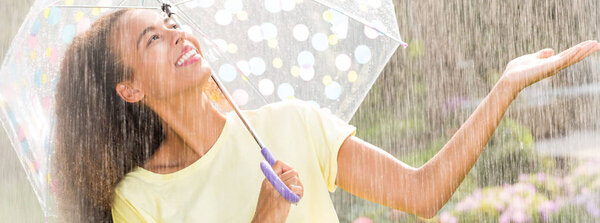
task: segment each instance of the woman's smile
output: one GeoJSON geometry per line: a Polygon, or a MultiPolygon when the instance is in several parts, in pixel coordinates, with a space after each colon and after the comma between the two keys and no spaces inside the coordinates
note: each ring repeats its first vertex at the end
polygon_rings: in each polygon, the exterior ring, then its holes
{"type": "Polygon", "coordinates": [[[184,47],[176,63],[176,67],[181,67],[189,65],[198,61],[202,59],[196,48],[190,42],[186,41],[184,43],[184,47]]]}

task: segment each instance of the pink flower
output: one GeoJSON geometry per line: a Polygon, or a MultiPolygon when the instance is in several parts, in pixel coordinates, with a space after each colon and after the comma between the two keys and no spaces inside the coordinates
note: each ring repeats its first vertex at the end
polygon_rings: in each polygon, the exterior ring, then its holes
{"type": "Polygon", "coordinates": [[[373,222],[370,218],[364,217],[360,217],[356,219],[352,222],[355,223],[373,223],[373,222]]]}
{"type": "Polygon", "coordinates": [[[556,212],[559,208],[559,206],[558,202],[552,201],[546,201],[544,202],[538,206],[538,212],[542,215],[543,219],[547,221],[552,213],[556,212]]]}
{"type": "Polygon", "coordinates": [[[443,223],[457,223],[458,221],[459,220],[448,212],[443,212],[440,216],[440,222],[443,223]]]}

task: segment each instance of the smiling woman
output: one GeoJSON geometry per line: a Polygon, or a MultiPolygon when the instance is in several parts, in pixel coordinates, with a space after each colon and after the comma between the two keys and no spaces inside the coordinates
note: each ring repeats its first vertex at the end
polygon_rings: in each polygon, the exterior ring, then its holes
{"type": "Polygon", "coordinates": [[[264,178],[257,165],[262,159],[259,153],[246,148],[255,142],[233,113],[222,114],[211,102],[203,90],[209,85],[210,68],[204,60],[197,39],[181,31],[170,21],[154,11],[144,10],[130,10],[111,13],[94,23],[88,32],[75,38],[65,55],[57,95],[57,144],[54,159],[59,180],[61,207],[69,222],[231,222],[338,222],[337,217],[328,193],[340,187],[360,197],[400,210],[431,218],[444,205],[473,166],[508,107],[522,89],[575,63],[600,49],[596,41],[587,41],[557,55],[550,48],[510,61],[500,80],[467,121],[437,155],[420,168],[413,168],[399,161],[384,151],[354,136],[355,128],[330,114],[298,100],[288,100],[243,113],[275,155],[289,164],[277,160],[273,168],[286,185],[302,198],[297,206],[291,207],[264,178]]]}

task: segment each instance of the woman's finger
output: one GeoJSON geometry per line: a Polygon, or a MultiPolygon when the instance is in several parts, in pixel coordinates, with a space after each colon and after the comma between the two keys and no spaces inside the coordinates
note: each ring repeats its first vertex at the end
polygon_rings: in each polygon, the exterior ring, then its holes
{"type": "Polygon", "coordinates": [[[544,49],[538,52],[536,56],[540,59],[544,59],[550,57],[554,55],[554,50],[550,48],[545,48],[547,49],[544,49]]]}
{"type": "Polygon", "coordinates": [[[274,171],[277,175],[281,175],[281,174],[293,169],[290,165],[278,159],[272,167],[274,171]]]}
{"type": "Polygon", "coordinates": [[[543,68],[543,73],[545,73],[544,77],[548,77],[553,75],[562,70],[574,64],[579,62],[600,49],[600,45],[595,41],[587,41],[561,53],[555,61],[547,65],[543,68]]]}
{"type": "Polygon", "coordinates": [[[587,40],[589,41],[585,41],[578,44],[564,51],[557,55],[557,56],[561,57],[565,54],[569,53],[569,51],[574,50],[579,47],[582,47],[591,42],[593,42],[593,40],[587,40]]]}
{"type": "Polygon", "coordinates": [[[298,176],[298,174],[296,170],[292,169],[292,170],[286,172],[280,175],[279,176],[282,181],[284,181],[295,176],[298,176]]]}
{"type": "Polygon", "coordinates": [[[577,45],[560,53],[552,63],[548,64],[546,72],[556,72],[562,69],[572,62],[574,57],[584,48],[581,46],[577,45]]]}
{"type": "Polygon", "coordinates": [[[582,46],[582,49],[577,52],[573,57],[569,58],[568,58],[567,62],[560,67],[560,71],[561,70],[570,66],[584,59],[591,54],[597,51],[598,45],[598,43],[594,41],[591,41],[582,46]]]}
{"type": "Polygon", "coordinates": [[[291,185],[290,188],[291,191],[292,189],[292,192],[296,194],[301,198],[303,197],[303,187],[301,186],[295,185],[291,185]]]}

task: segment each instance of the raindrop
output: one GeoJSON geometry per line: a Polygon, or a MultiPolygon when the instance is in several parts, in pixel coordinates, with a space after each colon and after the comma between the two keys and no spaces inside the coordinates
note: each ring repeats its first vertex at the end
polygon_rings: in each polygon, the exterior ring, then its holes
{"type": "Polygon", "coordinates": [[[265,96],[268,96],[272,94],[274,90],[274,86],[273,82],[269,79],[264,79],[260,81],[258,85],[260,93],[265,96]]]}
{"type": "Polygon", "coordinates": [[[234,80],[236,78],[236,74],[237,74],[235,66],[234,66],[230,64],[225,64],[221,65],[218,71],[220,79],[225,82],[230,82],[234,80]]]}
{"type": "Polygon", "coordinates": [[[40,24],[39,20],[36,19],[30,29],[30,34],[33,35],[37,35],[37,32],[38,34],[40,28],[40,24]]]}
{"type": "Polygon", "coordinates": [[[272,64],[273,67],[278,69],[282,67],[283,65],[283,60],[281,58],[277,57],[273,59],[272,64]]]}
{"type": "Polygon", "coordinates": [[[262,34],[262,38],[265,40],[267,40],[278,37],[277,36],[277,29],[275,25],[271,23],[263,23],[260,27],[262,34]]]}
{"type": "Polygon", "coordinates": [[[303,24],[297,24],[299,25],[295,25],[293,29],[293,34],[294,38],[298,41],[304,41],[308,39],[309,33],[309,29],[303,24]]]}
{"type": "Polygon", "coordinates": [[[250,74],[250,66],[248,62],[244,60],[243,60],[236,62],[236,65],[241,72],[246,76],[250,74]]]}
{"type": "Polygon", "coordinates": [[[232,14],[229,12],[225,10],[219,10],[215,15],[215,19],[218,25],[229,25],[232,21],[232,14]]]}
{"type": "Polygon", "coordinates": [[[219,49],[223,52],[227,50],[227,47],[228,45],[226,41],[222,39],[214,39],[213,42],[219,49]]]}
{"type": "Polygon", "coordinates": [[[381,7],[382,4],[380,0],[372,0],[368,1],[368,3],[371,8],[375,8],[376,9],[380,7],[381,7]]]}
{"type": "Polygon", "coordinates": [[[317,33],[312,36],[312,45],[315,50],[320,51],[324,51],[328,48],[329,44],[328,36],[323,33],[317,33]]]}
{"type": "Polygon", "coordinates": [[[342,13],[336,10],[330,9],[331,17],[330,23],[333,25],[339,25],[347,23],[348,19],[348,17],[342,13]]]}
{"type": "Polygon", "coordinates": [[[60,9],[56,8],[57,7],[52,7],[49,12],[48,21],[48,22],[50,25],[54,25],[58,24],[58,23],[60,19],[60,9]]]}
{"type": "Polygon", "coordinates": [[[312,53],[308,51],[303,51],[299,53],[297,59],[298,64],[302,67],[310,67],[314,66],[315,60],[315,59],[312,53]]]}
{"type": "Polygon", "coordinates": [[[259,57],[254,57],[249,60],[249,62],[250,72],[255,75],[262,75],[265,71],[266,67],[265,63],[263,59],[259,57]]]}
{"type": "Polygon", "coordinates": [[[281,0],[281,9],[288,12],[293,10],[294,9],[296,4],[296,0],[281,0]]]}
{"type": "Polygon", "coordinates": [[[322,80],[322,83],[327,86],[328,85],[332,83],[332,77],[329,75],[325,75],[322,80]]]}
{"type": "Polygon", "coordinates": [[[248,36],[251,41],[256,42],[260,42],[264,39],[263,38],[261,30],[261,27],[256,25],[251,27],[248,30],[248,36]]]}
{"type": "Polygon", "coordinates": [[[288,83],[283,83],[279,85],[277,90],[277,94],[280,99],[283,100],[289,99],[289,98],[294,96],[294,88],[288,83]]]}
{"type": "Polygon", "coordinates": [[[305,67],[300,69],[300,76],[302,80],[308,81],[312,80],[315,74],[315,71],[313,67],[305,67]]]}
{"type": "Polygon", "coordinates": [[[245,90],[241,89],[236,89],[232,94],[232,96],[237,105],[242,106],[247,104],[249,99],[249,95],[248,94],[245,90]]]}
{"type": "Polygon", "coordinates": [[[199,7],[203,8],[207,8],[211,7],[214,3],[214,0],[197,0],[198,4],[199,7]]]}
{"type": "Polygon", "coordinates": [[[74,37],[76,32],[75,27],[74,25],[70,24],[65,26],[64,26],[61,33],[61,38],[63,42],[69,44],[72,40],[74,37]]]}
{"type": "Polygon", "coordinates": [[[332,81],[329,85],[325,86],[325,94],[328,99],[334,100],[338,99],[341,94],[341,89],[342,91],[341,85],[335,81],[332,81]]]}
{"type": "Polygon", "coordinates": [[[294,77],[298,77],[300,74],[300,68],[297,66],[292,66],[290,69],[290,74],[294,77]]]}
{"type": "Polygon", "coordinates": [[[87,18],[82,18],[77,24],[77,34],[79,34],[83,33],[88,30],[91,25],[91,23],[89,19],[87,18]]]}
{"type": "Polygon", "coordinates": [[[229,0],[224,3],[224,9],[233,14],[239,13],[243,9],[243,5],[241,0],[229,0]]]}
{"type": "Polygon", "coordinates": [[[351,64],[351,60],[349,56],[345,54],[341,54],[337,56],[336,59],[335,63],[337,68],[341,71],[346,71],[350,68],[351,64]]]}
{"type": "Polygon", "coordinates": [[[355,49],[354,54],[354,56],[358,63],[361,64],[365,64],[369,62],[371,58],[371,52],[370,48],[365,45],[360,45],[355,49]]]}
{"type": "Polygon", "coordinates": [[[351,70],[351,71],[348,72],[348,77],[347,75],[348,81],[352,83],[356,81],[358,76],[356,71],[351,70]]]}
{"type": "Polygon", "coordinates": [[[281,4],[280,0],[266,0],[264,1],[264,5],[266,9],[266,10],[272,13],[277,13],[281,11],[281,4]]]}

